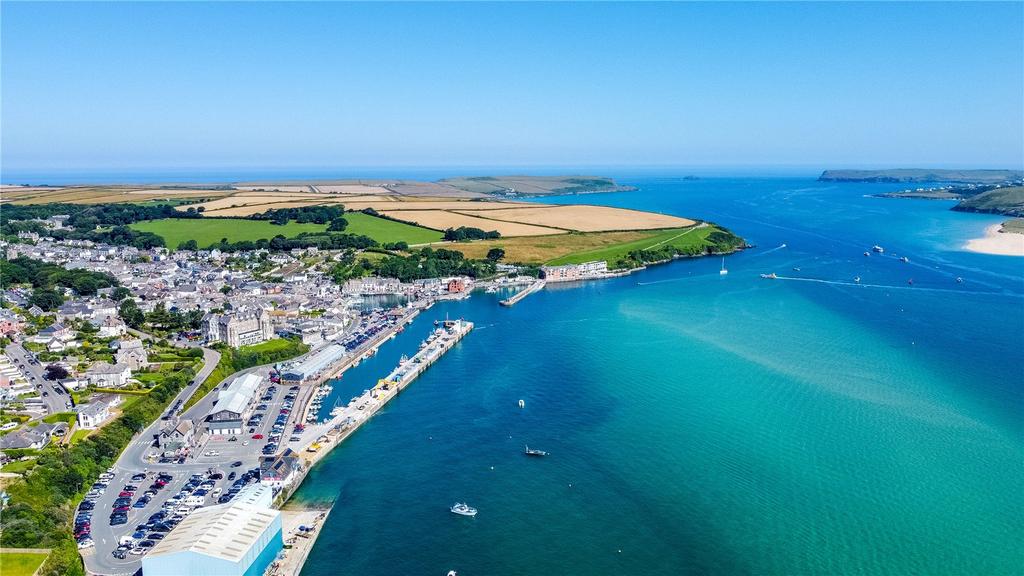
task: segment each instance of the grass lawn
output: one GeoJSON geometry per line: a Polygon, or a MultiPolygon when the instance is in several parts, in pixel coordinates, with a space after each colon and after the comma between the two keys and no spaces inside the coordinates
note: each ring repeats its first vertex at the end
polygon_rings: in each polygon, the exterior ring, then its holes
{"type": "Polygon", "coordinates": [[[264,342],[253,345],[240,347],[240,352],[253,353],[265,353],[278,351],[288,349],[294,346],[294,342],[283,338],[276,338],[264,342]]]}
{"type": "Polygon", "coordinates": [[[381,218],[358,212],[349,212],[344,215],[349,224],[344,232],[359,235],[365,235],[383,244],[404,241],[411,245],[440,241],[443,237],[442,233],[434,230],[381,218]]]}
{"type": "Polygon", "coordinates": [[[0,554],[0,573],[4,576],[32,576],[47,557],[47,554],[29,553],[17,553],[5,552],[0,554]]]}
{"type": "Polygon", "coordinates": [[[283,226],[272,224],[268,221],[241,219],[211,219],[166,219],[138,222],[130,224],[131,228],[140,231],[151,232],[164,238],[167,247],[174,249],[183,241],[194,239],[200,248],[205,248],[226,238],[231,242],[246,240],[255,241],[261,239],[270,239],[279,234],[288,237],[293,237],[305,232],[322,232],[326,230],[326,225],[311,223],[302,224],[291,222],[283,226]]]}
{"type": "Polygon", "coordinates": [[[42,419],[45,423],[53,424],[59,422],[65,422],[69,424],[75,421],[77,417],[75,413],[71,412],[60,412],[62,413],[57,413],[47,416],[42,419]]]}
{"type": "MultiPolygon", "coordinates": [[[[28,460],[20,460],[12,462],[3,466],[0,471],[14,473],[23,473],[31,469],[36,465],[36,461],[33,458],[28,460]]],[[[4,570],[0,570],[0,574],[5,574],[4,570]]]]}
{"type": "Polygon", "coordinates": [[[88,435],[94,431],[92,430],[79,429],[74,432],[70,440],[70,444],[74,445],[88,436],[88,435]]]}
{"type": "Polygon", "coordinates": [[[575,264],[592,261],[607,261],[610,267],[617,261],[632,251],[673,246],[684,248],[704,244],[706,237],[717,228],[711,226],[698,228],[694,227],[674,229],[661,231],[647,238],[599,248],[578,252],[553,259],[545,263],[550,265],[575,264]]]}
{"type": "Polygon", "coordinates": [[[643,242],[659,234],[657,231],[578,233],[544,236],[506,238],[449,244],[442,247],[462,252],[468,258],[484,258],[488,250],[496,247],[504,249],[506,253],[504,261],[510,263],[543,264],[553,260],[575,254],[598,250],[638,241],[643,242]]]}

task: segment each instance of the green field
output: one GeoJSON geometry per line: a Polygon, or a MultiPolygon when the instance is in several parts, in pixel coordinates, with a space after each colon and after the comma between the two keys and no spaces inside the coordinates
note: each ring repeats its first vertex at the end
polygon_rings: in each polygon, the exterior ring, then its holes
{"type": "Polygon", "coordinates": [[[671,245],[683,249],[704,244],[707,236],[718,228],[707,226],[665,230],[646,238],[633,241],[570,254],[550,260],[546,264],[551,265],[576,264],[593,261],[607,261],[611,265],[632,251],[658,248],[671,245]]]}
{"type": "MultiPolygon", "coordinates": [[[[272,224],[268,221],[230,218],[200,219],[163,219],[133,223],[129,226],[137,231],[151,232],[164,238],[167,247],[173,249],[183,242],[194,238],[200,248],[206,248],[226,237],[229,242],[248,240],[270,239],[279,234],[290,238],[306,232],[311,233],[324,232],[328,226],[322,224],[290,222],[284,226],[272,224]]],[[[441,240],[443,235],[436,231],[412,225],[380,218],[357,212],[344,214],[349,223],[345,233],[368,236],[381,243],[404,241],[410,244],[422,244],[441,240]]]]}
{"type": "Polygon", "coordinates": [[[46,558],[48,554],[30,553],[16,553],[4,552],[0,554],[0,573],[4,576],[32,576],[46,558]]]}
{"type": "Polygon", "coordinates": [[[404,241],[411,245],[440,241],[444,237],[441,232],[404,223],[385,219],[358,212],[351,212],[344,215],[349,224],[344,232],[368,236],[381,243],[390,243],[404,241]]]}
{"type": "Polygon", "coordinates": [[[272,224],[268,221],[241,219],[165,219],[139,222],[130,224],[131,228],[140,231],[151,232],[164,238],[167,247],[174,249],[182,242],[194,239],[201,249],[207,247],[225,238],[231,243],[245,240],[254,241],[261,239],[270,239],[279,234],[288,237],[293,237],[305,232],[323,232],[327,225],[310,223],[302,224],[291,222],[283,226],[272,224]]]}

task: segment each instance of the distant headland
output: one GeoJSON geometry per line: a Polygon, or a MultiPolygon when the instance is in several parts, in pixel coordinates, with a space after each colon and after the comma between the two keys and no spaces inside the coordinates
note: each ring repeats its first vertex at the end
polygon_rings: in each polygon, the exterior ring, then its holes
{"type": "Polygon", "coordinates": [[[962,170],[936,169],[918,169],[853,170],[824,170],[818,181],[854,182],[881,182],[904,183],[939,182],[965,184],[990,184],[1021,179],[1024,175],[1024,171],[1016,170],[990,169],[962,170]]]}

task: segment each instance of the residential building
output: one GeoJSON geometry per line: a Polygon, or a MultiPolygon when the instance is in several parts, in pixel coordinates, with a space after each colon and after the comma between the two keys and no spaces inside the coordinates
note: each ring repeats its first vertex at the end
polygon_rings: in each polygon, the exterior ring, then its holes
{"type": "Polygon", "coordinates": [[[399,280],[394,278],[364,277],[349,280],[343,285],[343,294],[360,295],[389,294],[394,294],[401,293],[401,285],[399,280]]]}
{"type": "Polygon", "coordinates": [[[546,282],[562,282],[575,281],[601,277],[608,274],[607,261],[594,261],[580,264],[570,264],[558,266],[542,266],[541,271],[546,282]]]}
{"type": "Polygon", "coordinates": [[[208,342],[224,342],[228,345],[235,348],[259,343],[274,338],[274,333],[272,321],[267,311],[263,307],[222,314],[208,314],[204,317],[203,324],[204,336],[208,342]]]}
{"type": "Polygon", "coordinates": [[[112,365],[106,362],[97,362],[86,373],[89,383],[96,386],[117,388],[122,387],[127,384],[131,376],[131,370],[127,364],[120,363],[112,365]]]}
{"type": "Polygon", "coordinates": [[[94,429],[99,427],[110,418],[110,413],[109,407],[106,402],[100,401],[96,401],[79,408],[77,419],[79,428],[86,429],[94,429]]]}
{"type": "Polygon", "coordinates": [[[118,364],[127,364],[131,370],[137,371],[148,366],[148,355],[140,339],[126,339],[118,342],[117,350],[115,354],[115,359],[118,364]]]}

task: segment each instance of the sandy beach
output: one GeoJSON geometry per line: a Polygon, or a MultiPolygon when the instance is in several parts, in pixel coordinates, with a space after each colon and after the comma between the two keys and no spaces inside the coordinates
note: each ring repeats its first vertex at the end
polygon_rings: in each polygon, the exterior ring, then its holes
{"type": "Polygon", "coordinates": [[[1009,232],[1002,232],[1003,224],[995,224],[986,228],[984,238],[973,239],[968,241],[964,246],[965,250],[980,253],[1024,257],[1024,234],[1009,232]]]}

